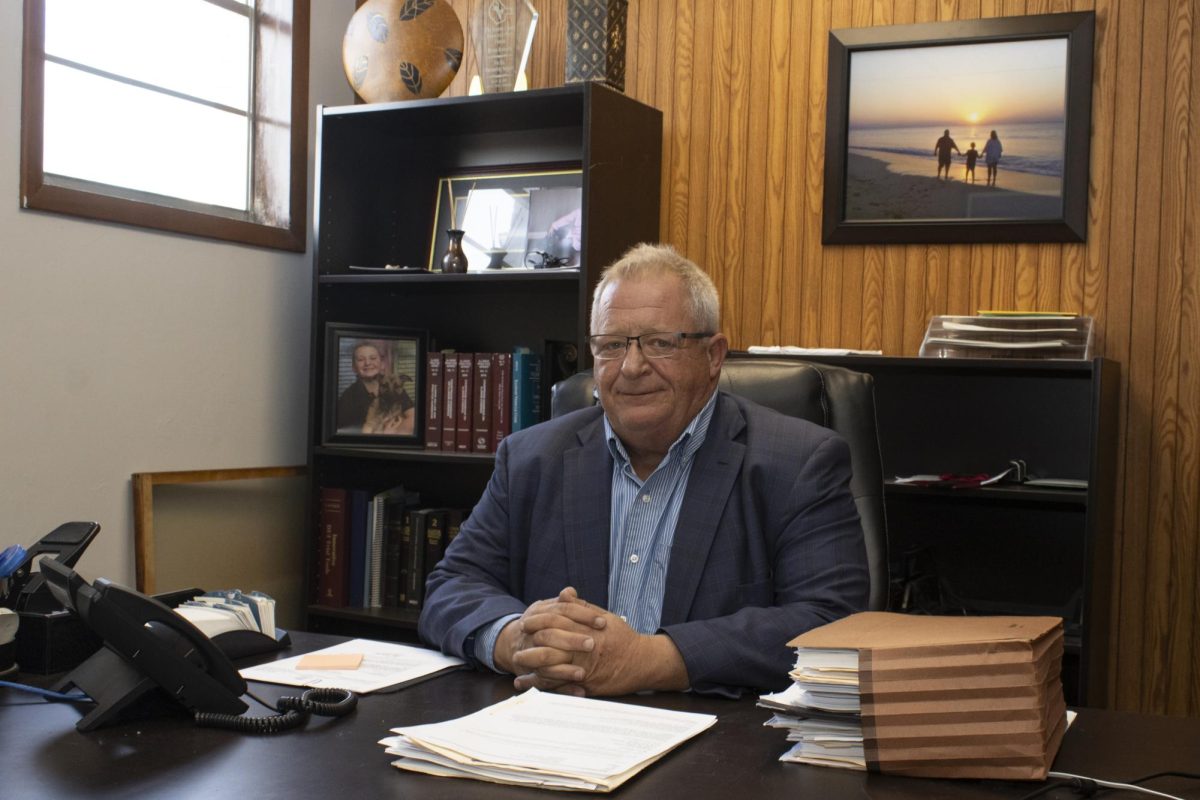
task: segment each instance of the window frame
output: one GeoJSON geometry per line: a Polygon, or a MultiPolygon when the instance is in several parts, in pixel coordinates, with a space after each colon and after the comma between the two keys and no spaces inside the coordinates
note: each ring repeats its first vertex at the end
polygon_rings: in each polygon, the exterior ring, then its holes
{"type": "Polygon", "coordinates": [[[45,0],[24,0],[20,200],[21,207],[302,253],[306,248],[307,164],[310,0],[259,0],[255,4],[251,164],[252,182],[247,212],[79,179],[47,174],[43,170],[45,30],[45,0]],[[281,85],[280,75],[262,67],[279,59],[290,48],[290,86],[281,85]],[[286,132],[271,120],[288,121],[286,132]]]}

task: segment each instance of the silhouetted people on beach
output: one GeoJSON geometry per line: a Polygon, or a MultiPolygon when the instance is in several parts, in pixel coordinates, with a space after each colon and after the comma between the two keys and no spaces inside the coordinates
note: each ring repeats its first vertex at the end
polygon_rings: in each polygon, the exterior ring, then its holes
{"type": "Polygon", "coordinates": [[[948,129],[945,129],[942,137],[938,139],[935,145],[934,152],[937,156],[938,160],[938,177],[943,178],[943,168],[945,171],[944,179],[949,179],[950,175],[951,155],[951,149],[962,154],[954,141],[950,136],[948,129]]]}
{"type": "Polygon", "coordinates": [[[964,183],[969,178],[973,184],[975,181],[975,166],[979,153],[976,149],[976,145],[973,141],[965,154],[966,162],[964,176],[964,183]]]}
{"type": "Polygon", "coordinates": [[[987,184],[993,186],[996,184],[997,169],[998,161],[1000,160],[1003,148],[995,130],[990,131],[990,137],[984,146],[982,154],[984,158],[987,169],[987,184]]]}

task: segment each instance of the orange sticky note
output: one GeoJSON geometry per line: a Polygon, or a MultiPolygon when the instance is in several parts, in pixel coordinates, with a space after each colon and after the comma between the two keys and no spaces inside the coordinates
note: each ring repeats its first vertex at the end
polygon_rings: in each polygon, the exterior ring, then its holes
{"type": "Polygon", "coordinates": [[[352,670],[359,668],[364,656],[360,653],[341,653],[327,654],[314,653],[303,656],[297,664],[295,669],[334,670],[352,670]]]}

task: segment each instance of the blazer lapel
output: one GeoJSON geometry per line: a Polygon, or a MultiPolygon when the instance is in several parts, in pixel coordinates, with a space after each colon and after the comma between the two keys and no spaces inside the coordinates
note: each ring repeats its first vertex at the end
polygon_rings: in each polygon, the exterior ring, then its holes
{"type": "Polygon", "coordinates": [[[605,608],[608,606],[609,550],[611,523],[611,485],[612,463],[604,437],[602,418],[598,417],[578,432],[580,447],[565,451],[563,457],[563,531],[569,582],[583,599],[605,608]]]}
{"type": "Polygon", "coordinates": [[[744,418],[735,404],[722,394],[718,398],[718,403],[704,443],[695,456],[673,540],[664,593],[661,626],[686,621],[715,535],[744,456],[744,445],[734,440],[745,427],[744,418]]]}

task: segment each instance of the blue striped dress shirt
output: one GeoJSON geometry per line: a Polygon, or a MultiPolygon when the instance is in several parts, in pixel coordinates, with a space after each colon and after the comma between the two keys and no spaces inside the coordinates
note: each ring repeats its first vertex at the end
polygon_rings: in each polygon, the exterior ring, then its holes
{"type": "Polygon", "coordinates": [[[613,460],[609,579],[609,611],[619,616],[639,633],[653,634],[659,626],[672,543],[695,454],[704,442],[715,405],[716,391],[670,448],[666,456],[643,483],[634,472],[624,446],[612,429],[606,415],[604,421],[606,437],[613,460]]]}

